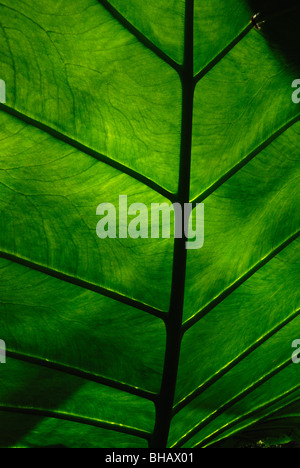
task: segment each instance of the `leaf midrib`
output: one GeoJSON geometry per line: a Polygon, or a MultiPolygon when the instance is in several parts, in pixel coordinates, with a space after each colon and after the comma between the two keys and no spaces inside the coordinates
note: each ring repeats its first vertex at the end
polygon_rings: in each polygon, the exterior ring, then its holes
{"type": "MultiPolygon", "coordinates": [[[[187,256],[186,243],[186,235],[181,238],[176,238],[174,242],[174,249],[170,306],[166,323],[167,340],[166,345],[164,367],[160,392],[156,407],[156,418],[154,431],[149,447],[154,448],[167,447],[168,438],[172,419],[172,412],[174,401],[181,346],[182,330],[182,323],[184,300],[187,256]]],[[[195,86],[194,77],[194,0],[186,0],[185,7],[184,46],[184,55],[183,72],[181,76],[182,90],[182,118],[179,179],[178,196],[178,201],[182,207],[189,202],[193,123],[193,111],[195,86]]],[[[184,232],[184,219],[182,219],[182,232],[184,232]]]]}

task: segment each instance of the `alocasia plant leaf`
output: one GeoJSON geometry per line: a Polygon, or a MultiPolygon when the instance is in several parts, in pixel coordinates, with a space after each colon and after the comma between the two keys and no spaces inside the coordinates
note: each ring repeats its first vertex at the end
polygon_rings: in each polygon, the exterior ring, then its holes
{"type": "Polygon", "coordinates": [[[264,429],[275,437],[293,437],[300,419],[300,368],[291,360],[293,340],[300,339],[299,278],[299,192],[300,106],[292,102],[292,81],[300,77],[297,55],[299,6],[291,1],[285,11],[276,9],[277,2],[198,0],[89,0],[65,1],[2,0],[0,4],[0,78],[6,85],[5,103],[0,104],[0,339],[6,342],[7,364],[0,364],[0,445],[6,447],[189,447],[226,446],[239,438],[260,437],[264,429]],[[185,239],[98,239],[96,208],[101,202],[118,205],[119,195],[127,195],[128,203],[203,202],[205,207],[205,245],[199,250],[186,250],[185,239]],[[257,22],[267,20],[260,32],[257,22]],[[261,9],[260,19],[250,20],[261,9]]]}

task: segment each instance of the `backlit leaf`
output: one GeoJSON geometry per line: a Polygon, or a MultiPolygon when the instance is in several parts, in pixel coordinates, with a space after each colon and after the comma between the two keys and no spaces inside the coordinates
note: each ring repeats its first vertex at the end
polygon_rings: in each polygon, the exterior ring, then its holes
{"type": "Polygon", "coordinates": [[[234,446],[254,440],[288,441],[298,437],[300,405],[300,373],[292,358],[292,342],[300,338],[299,277],[299,192],[300,106],[292,102],[292,82],[300,77],[298,20],[300,13],[296,0],[282,3],[266,0],[205,0],[88,0],[64,1],[2,0],[0,4],[0,78],[6,87],[1,89],[0,122],[0,339],[6,342],[6,363],[0,364],[0,447],[182,447],[234,446]],[[151,203],[205,203],[205,237],[202,249],[186,251],[186,238],[97,238],[97,206],[105,202],[119,207],[119,195],[127,196],[128,204],[144,203],[150,211],[151,203]],[[255,21],[250,18],[260,11],[255,21]]]}

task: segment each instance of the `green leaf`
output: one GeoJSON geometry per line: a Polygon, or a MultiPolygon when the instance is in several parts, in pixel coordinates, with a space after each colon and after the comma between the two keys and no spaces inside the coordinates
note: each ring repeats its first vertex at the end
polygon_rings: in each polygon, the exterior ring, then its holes
{"type": "Polygon", "coordinates": [[[6,102],[0,105],[0,339],[6,342],[7,364],[0,364],[0,446],[5,447],[229,447],[244,441],[288,441],[298,437],[300,402],[300,373],[292,359],[292,342],[300,337],[299,278],[299,163],[300,107],[292,102],[292,82],[300,76],[298,53],[300,8],[295,0],[286,3],[284,12],[277,1],[231,0],[226,2],[191,0],[122,0],[32,1],[1,0],[0,7],[0,79],[6,83],[6,102]],[[129,203],[174,203],[205,203],[205,242],[202,249],[186,251],[186,239],[98,239],[96,208],[101,203],[119,204],[119,195],[127,195],[129,203]],[[260,10],[263,24],[259,32],[250,18],[260,10]]]}

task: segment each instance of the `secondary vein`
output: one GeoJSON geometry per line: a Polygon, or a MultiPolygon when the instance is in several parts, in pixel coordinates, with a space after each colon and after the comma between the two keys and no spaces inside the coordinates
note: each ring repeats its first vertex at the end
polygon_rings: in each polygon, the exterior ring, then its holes
{"type": "Polygon", "coordinates": [[[207,314],[217,306],[230,295],[240,286],[264,266],[283,250],[295,240],[300,236],[300,231],[296,231],[298,232],[294,233],[276,248],[239,278],[220,294],[192,317],[186,321],[183,325],[183,334],[207,314]]]}
{"type": "Polygon", "coordinates": [[[223,377],[230,371],[233,369],[241,362],[268,340],[281,330],[287,325],[297,318],[300,314],[300,309],[298,309],[285,319],[270,330],[263,336],[253,344],[246,349],[224,367],[218,371],[210,378],[205,382],[198,387],[192,392],[180,401],[174,406],[173,416],[194,400],[194,399],[209,388],[223,377]]]}
{"type": "Polygon", "coordinates": [[[111,430],[135,436],[146,439],[150,438],[150,434],[146,431],[134,428],[134,427],[124,425],[106,421],[71,414],[53,410],[49,410],[37,408],[4,405],[0,404],[0,412],[19,413],[19,414],[32,415],[36,416],[63,420],[82,424],[111,430]]]}
{"type": "Polygon", "coordinates": [[[36,263],[30,260],[28,260],[11,253],[0,251],[0,257],[27,267],[60,280],[105,296],[127,305],[148,313],[165,321],[165,314],[161,311],[153,307],[120,294],[76,277],[67,274],[42,265],[36,263]]]}
{"type": "Polygon", "coordinates": [[[220,178],[216,181],[209,187],[195,198],[190,201],[195,205],[202,202],[218,189],[221,186],[232,177],[240,170],[265,149],[270,145],[285,132],[295,124],[300,121],[300,114],[286,123],[253,151],[240,161],[227,172],[220,178]]]}
{"type": "Polygon", "coordinates": [[[166,54],[150,40],[140,31],[131,23],[115,8],[106,0],[98,0],[101,5],[126,29],[138,39],[143,45],[149,49],[158,57],[173,68],[180,74],[183,67],[175,61],[166,54]]]}
{"type": "Polygon", "coordinates": [[[194,76],[195,84],[196,84],[225,57],[253,28],[253,25],[251,21],[236,38],[229,44],[212,60],[198,73],[194,76]]]}
{"type": "Polygon", "coordinates": [[[52,361],[18,352],[13,350],[7,349],[6,352],[7,357],[17,360],[48,368],[60,372],[80,378],[84,380],[93,382],[125,392],[151,401],[155,401],[157,396],[156,394],[140,388],[129,385],[125,383],[116,381],[87,371],[52,361]]]}
{"type": "MultiPolygon", "coordinates": [[[[224,427],[224,426],[216,431],[212,434],[206,437],[199,443],[191,448],[200,447],[204,447],[212,440],[216,441],[216,437],[229,429],[235,426],[247,418],[252,417],[274,405],[282,400],[284,400],[291,395],[299,391],[300,385],[297,385],[289,391],[272,400],[269,402],[242,416],[237,418],[233,421],[224,427]]],[[[243,429],[248,428],[256,424],[257,424],[257,420],[251,423],[244,426],[243,425],[243,429]]],[[[264,414],[263,418],[259,418],[258,420],[264,419],[274,412],[273,408],[272,411],[266,414],[264,414]]],[[[299,401],[299,395],[293,400],[288,402],[289,405],[296,401],[299,401]]],[[[276,411],[279,411],[286,406],[286,402],[284,405],[276,409],[276,411]]]]}
{"type": "Polygon", "coordinates": [[[175,195],[152,180],[119,162],[89,147],[49,126],[30,117],[4,104],[0,103],[0,110],[24,122],[29,125],[39,129],[48,134],[52,137],[69,145],[81,152],[93,158],[114,168],[147,186],[171,201],[175,200],[175,195]]]}

